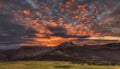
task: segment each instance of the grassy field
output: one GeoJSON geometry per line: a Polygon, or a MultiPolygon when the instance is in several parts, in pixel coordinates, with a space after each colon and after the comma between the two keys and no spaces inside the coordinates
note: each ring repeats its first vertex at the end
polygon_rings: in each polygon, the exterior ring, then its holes
{"type": "Polygon", "coordinates": [[[115,66],[110,65],[106,66],[108,65],[89,65],[85,63],[83,64],[79,63],[75,63],[64,61],[14,61],[12,62],[0,62],[0,69],[120,69],[120,66],[118,65],[113,65],[115,66]]]}

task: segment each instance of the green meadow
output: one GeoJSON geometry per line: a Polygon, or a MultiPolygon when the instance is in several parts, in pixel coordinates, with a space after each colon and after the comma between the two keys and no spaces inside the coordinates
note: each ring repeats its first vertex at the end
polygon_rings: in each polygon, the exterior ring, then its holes
{"type": "Polygon", "coordinates": [[[66,61],[12,61],[8,62],[0,62],[0,69],[120,69],[120,65],[98,65],[94,64],[82,63],[77,63],[66,61]]]}

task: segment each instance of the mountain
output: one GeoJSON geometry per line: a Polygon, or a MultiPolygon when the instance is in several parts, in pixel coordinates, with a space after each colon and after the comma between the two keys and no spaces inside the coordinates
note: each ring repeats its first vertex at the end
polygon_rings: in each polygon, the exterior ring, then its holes
{"type": "Polygon", "coordinates": [[[14,50],[0,51],[0,61],[6,61],[10,60],[8,61],[15,60],[68,60],[72,61],[74,60],[81,61],[85,61],[100,62],[120,62],[120,43],[114,43],[98,46],[97,45],[91,46],[87,45],[85,46],[80,46],[76,45],[71,42],[68,42],[64,43],[56,47],[52,47],[36,46],[31,46],[27,47],[27,46],[19,48],[20,49],[14,50]]]}
{"type": "Polygon", "coordinates": [[[75,45],[71,42],[66,42],[68,43],[64,43],[59,46],[52,52],[43,57],[43,59],[48,59],[49,61],[49,57],[50,58],[54,60],[68,60],[73,61],[71,60],[84,61],[101,62],[120,62],[120,43],[114,43],[103,45],[98,46],[96,45],[88,46],[90,45],[82,46],[75,45]]]}

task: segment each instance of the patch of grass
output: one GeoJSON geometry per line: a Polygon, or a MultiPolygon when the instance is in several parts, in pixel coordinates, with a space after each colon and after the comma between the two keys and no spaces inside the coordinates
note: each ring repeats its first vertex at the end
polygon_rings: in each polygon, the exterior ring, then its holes
{"type": "Polygon", "coordinates": [[[115,66],[110,65],[106,66],[108,65],[102,65],[104,66],[100,65],[90,65],[86,63],[82,64],[84,63],[80,64],[82,63],[74,63],[67,61],[15,61],[11,62],[0,62],[0,69],[120,69],[120,66],[118,65],[113,65],[115,66]]]}

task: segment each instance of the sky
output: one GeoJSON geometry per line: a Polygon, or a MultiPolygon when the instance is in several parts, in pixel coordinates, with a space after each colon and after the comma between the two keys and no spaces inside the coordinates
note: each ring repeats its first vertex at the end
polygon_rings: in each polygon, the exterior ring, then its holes
{"type": "Polygon", "coordinates": [[[55,36],[64,38],[69,37],[69,38],[73,37],[90,36],[92,37],[97,36],[120,36],[120,0],[0,0],[0,43],[3,44],[9,44],[24,43],[31,39],[35,40],[39,37],[41,41],[42,39],[40,38],[47,38],[51,36],[55,36]]]}

